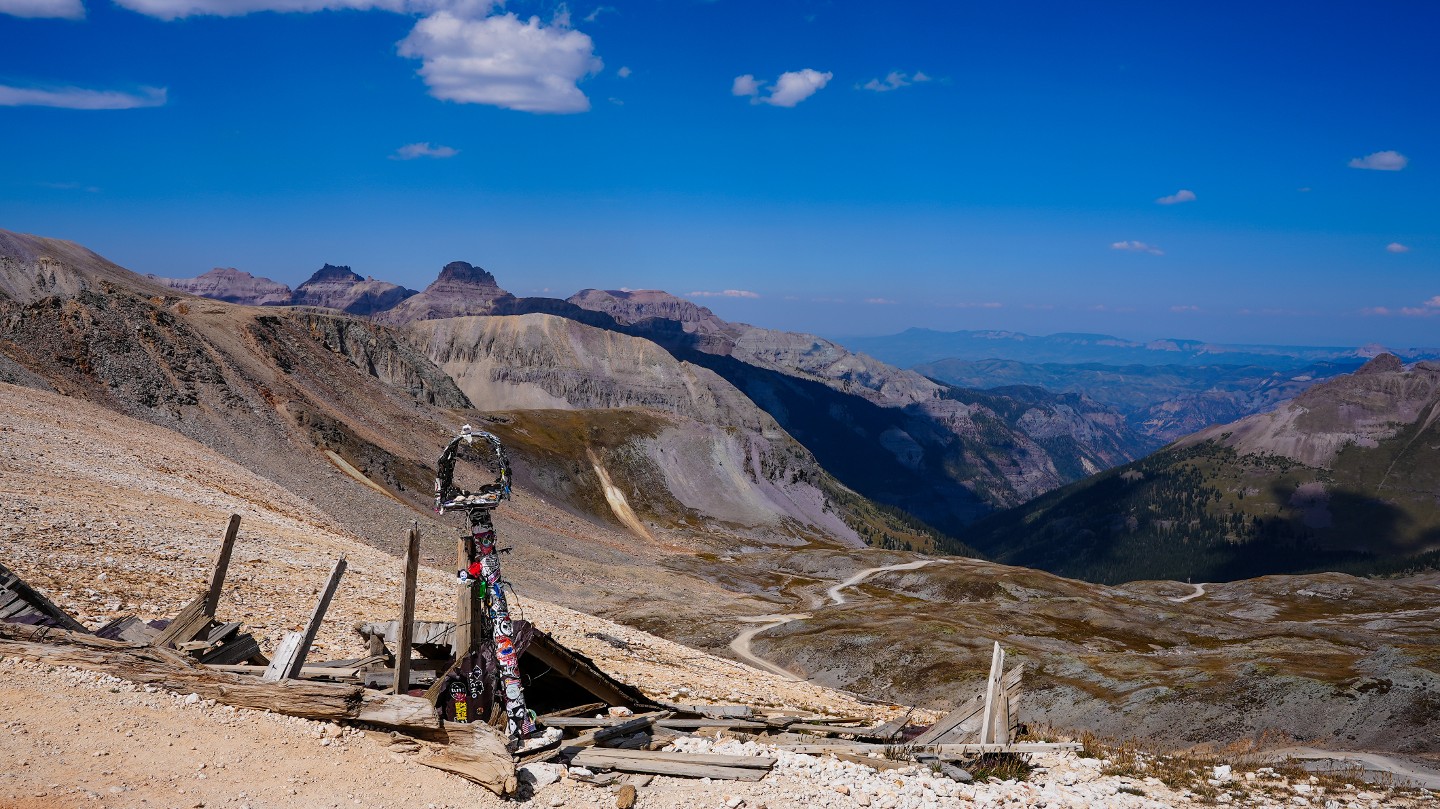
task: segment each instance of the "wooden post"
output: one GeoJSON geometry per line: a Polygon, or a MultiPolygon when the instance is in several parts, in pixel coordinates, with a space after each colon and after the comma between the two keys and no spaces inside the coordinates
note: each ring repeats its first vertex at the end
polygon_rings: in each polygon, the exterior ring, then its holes
{"type": "MultiPolygon", "coordinates": [[[[455,632],[452,648],[457,663],[479,648],[480,639],[473,623],[475,618],[483,614],[483,606],[480,593],[480,588],[473,583],[458,582],[455,632]]],[[[467,533],[459,539],[457,550],[457,570],[468,570],[474,551],[474,538],[467,533]]]]}
{"type": "Polygon", "coordinates": [[[228,525],[210,582],[205,601],[204,614],[213,619],[216,614],[223,585],[241,520],[240,514],[231,514],[228,525]]]}
{"type": "Polygon", "coordinates": [[[304,632],[293,661],[283,675],[287,679],[297,678],[303,666],[310,647],[332,599],[341,578],[347,567],[346,558],[342,555],[335,563],[326,586],[322,592],[304,632]]]}
{"type": "Polygon", "coordinates": [[[994,728],[994,719],[993,712],[1003,670],[1004,652],[997,641],[993,645],[991,669],[987,680],[980,738],[980,744],[990,743],[994,728]]]}
{"type": "Polygon", "coordinates": [[[419,533],[418,523],[409,530],[405,562],[404,585],[399,631],[399,643],[395,659],[395,677],[393,689],[395,694],[405,694],[409,688],[411,646],[413,639],[416,592],[419,558],[419,533]]]}
{"type": "Polygon", "coordinates": [[[288,632],[277,646],[274,656],[262,676],[262,682],[276,682],[280,680],[289,678],[288,672],[294,669],[293,665],[301,643],[305,637],[303,632],[288,632]]]}

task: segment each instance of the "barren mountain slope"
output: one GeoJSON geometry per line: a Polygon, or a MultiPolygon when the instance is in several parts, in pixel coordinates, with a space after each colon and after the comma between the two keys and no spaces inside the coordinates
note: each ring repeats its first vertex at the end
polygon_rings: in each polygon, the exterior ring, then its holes
{"type": "Polygon", "coordinates": [[[233,268],[215,268],[197,277],[176,279],[147,275],[148,279],[177,291],[232,303],[260,306],[287,305],[291,303],[292,291],[287,285],[233,268]]]}
{"type": "Polygon", "coordinates": [[[330,308],[358,315],[369,315],[392,308],[417,292],[395,284],[371,278],[362,278],[348,267],[325,264],[306,281],[297,287],[288,302],[297,305],[330,308]]]}

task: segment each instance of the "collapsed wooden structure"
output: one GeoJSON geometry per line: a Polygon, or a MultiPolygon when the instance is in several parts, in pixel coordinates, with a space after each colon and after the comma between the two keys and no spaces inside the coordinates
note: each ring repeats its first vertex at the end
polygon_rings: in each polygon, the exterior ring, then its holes
{"type": "Polygon", "coordinates": [[[990,752],[1019,753],[1079,747],[1071,744],[1018,743],[1021,665],[1004,670],[1004,652],[996,642],[985,691],[928,727],[909,727],[909,713],[872,727],[854,718],[790,713],[743,705],[691,705],[660,702],[609,675],[588,658],[531,627],[521,661],[529,701],[544,726],[564,730],[561,740],[519,758],[510,753],[502,733],[486,721],[504,723],[500,709],[469,723],[445,721],[438,705],[442,684],[480,644],[476,633],[467,631],[478,608],[474,588],[460,587],[455,622],[418,622],[413,620],[419,544],[415,528],[408,538],[400,619],[357,624],[368,654],[358,659],[308,662],[308,652],[346,568],[344,556],[337,560],[304,630],[286,634],[270,659],[238,623],[220,621],[216,614],[241,517],[232,514],[208,585],[171,620],[147,622],[125,615],[92,632],[0,564],[0,654],[93,670],[230,705],[329,721],[358,723],[413,737],[420,763],[460,775],[501,795],[515,795],[520,786],[516,767],[550,760],[570,765],[572,778],[608,785],[626,773],[759,781],[775,763],[773,757],[683,754],[662,749],[684,734],[703,733],[752,738],[785,751],[833,755],[879,768],[894,767],[894,758],[959,760],[990,752]]]}

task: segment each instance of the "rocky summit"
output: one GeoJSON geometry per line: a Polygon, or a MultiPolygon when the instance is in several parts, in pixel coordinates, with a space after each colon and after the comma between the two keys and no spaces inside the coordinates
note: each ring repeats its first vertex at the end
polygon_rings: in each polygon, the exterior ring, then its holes
{"type": "Polygon", "coordinates": [[[182,279],[169,279],[156,276],[148,276],[151,280],[167,285],[173,289],[191,294],[244,305],[263,306],[289,305],[292,301],[292,290],[286,285],[233,268],[216,268],[194,278],[182,279]]]}
{"type": "Polygon", "coordinates": [[[296,288],[290,302],[296,305],[330,308],[357,315],[370,315],[393,308],[396,304],[418,293],[400,286],[371,278],[363,278],[348,267],[331,265],[327,263],[304,283],[296,288]]]}

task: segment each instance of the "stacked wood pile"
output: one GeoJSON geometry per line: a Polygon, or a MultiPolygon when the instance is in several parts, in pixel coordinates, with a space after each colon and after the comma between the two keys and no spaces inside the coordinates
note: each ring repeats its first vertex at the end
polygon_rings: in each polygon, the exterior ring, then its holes
{"type": "Polygon", "coordinates": [[[411,737],[423,764],[460,775],[505,797],[518,793],[517,766],[552,761],[570,766],[571,777],[603,785],[628,777],[632,786],[656,775],[760,781],[775,764],[775,758],[684,753],[664,750],[683,735],[722,734],[752,739],[787,751],[832,755],[878,767],[898,766],[892,760],[958,760],[989,752],[1023,753],[1078,745],[1016,743],[1021,665],[1004,671],[1004,652],[996,642],[986,690],[928,728],[908,726],[909,713],[874,726],[852,717],[786,713],[753,705],[663,704],[605,673],[593,662],[537,630],[521,658],[545,669],[547,677],[531,684],[531,705],[549,705],[539,723],[564,732],[560,739],[520,757],[512,755],[500,730],[483,722],[444,722],[436,706],[443,676],[479,643],[470,632],[457,632],[477,606],[463,588],[457,601],[457,623],[413,621],[419,535],[412,529],[409,539],[400,620],[363,623],[355,628],[368,640],[368,656],[350,660],[307,662],[308,651],[347,566],[344,557],[337,560],[305,628],[282,639],[272,660],[261,654],[258,641],[235,624],[217,620],[216,611],[241,518],[232,515],[207,587],[170,621],[147,624],[132,616],[119,617],[93,633],[0,565],[0,654],[93,670],[227,704],[322,720],[361,723],[411,737]]]}

